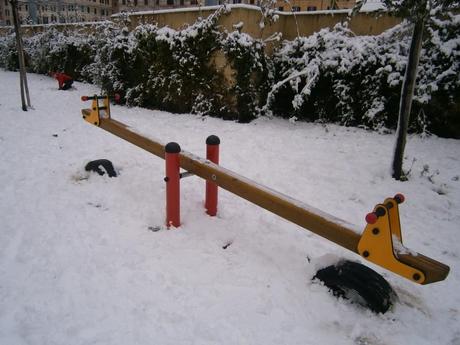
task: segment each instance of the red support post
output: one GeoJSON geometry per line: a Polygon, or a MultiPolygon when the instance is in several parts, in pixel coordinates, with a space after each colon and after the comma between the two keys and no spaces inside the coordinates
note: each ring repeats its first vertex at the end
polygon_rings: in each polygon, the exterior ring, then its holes
{"type": "MultiPolygon", "coordinates": [[[[211,216],[215,216],[217,213],[218,191],[218,187],[215,183],[210,181],[206,181],[206,188],[205,205],[206,213],[211,216]]],[[[210,135],[206,140],[206,158],[215,164],[219,164],[219,151],[220,139],[214,135],[210,135]]]]}
{"type": "Polygon", "coordinates": [[[180,161],[179,154],[181,151],[180,145],[174,142],[170,142],[165,147],[166,176],[165,178],[166,186],[166,225],[169,229],[170,226],[179,227],[180,225],[180,161]]]}

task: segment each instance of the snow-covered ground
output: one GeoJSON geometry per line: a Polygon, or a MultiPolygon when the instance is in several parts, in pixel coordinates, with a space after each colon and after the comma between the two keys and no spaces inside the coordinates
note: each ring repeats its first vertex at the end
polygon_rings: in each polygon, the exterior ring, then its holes
{"type": "Polygon", "coordinates": [[[388,176],[394,137],[358,129],[263,118],[248,124],[225,122],[218,119],[113,106],[112,115],[140,132],[165,141],[177,141],[186,150],[204,156],[206,136],[216,133],[221,139],[221,165],[363,228],[365,214],[386,197],[402,192],[408,199],[401,207],[403,234],[406,246],[449,265],[452,271],[446,281],[426,286],[419,286],[374,266],[370,266],[386,277],[399,296],[399,301],[386,315],[376,315],[361,307],[332,297],[325,287],[311,281],[317,266],[341,258],[360,260],[356,255],[224,191],[220,192],[218,216],[211,218],[203,212],[204,181],[193,176],[182,181],[182,227],[167,231],[164,226],[164,161],[82,120],[80,109],[90,105],[80,101],[80,96],[97,92],[94,86],[76,83],[76,90],[58,91],[56,82],[47,76],[28,75],[34,109],[24,113],[20,108],[18,73],[0,71],[0,344],[267,344],[357,344],[362,345],[419,344],[460,344],[460,257],[460,140],[411,137],[407,149],[407,168],[414,160],[410,182],[397,182],[388,176]],[[121,175],[115,179],[86,173],[84,167],[88,160],[110,158],[121,175]]]}

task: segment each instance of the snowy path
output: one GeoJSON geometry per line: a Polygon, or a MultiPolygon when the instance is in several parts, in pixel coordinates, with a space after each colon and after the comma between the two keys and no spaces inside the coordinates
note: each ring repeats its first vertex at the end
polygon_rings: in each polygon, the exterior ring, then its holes
{"type": "Polygon", "coordinates": [[[410,138],[407,150],[407,167],[415,157],[411,181],[399,184],[388,176],[394,137],[357,129],[290,122],[276,119],[261,119],[246,125],[209,118],[114,106],[112,111],[115,118],[165,142],[177,140],[185,150],[204,156],[206,136],[216,133],[221,139],[221,164],[226,167],[360,227],[364,227],[364,215],[385,198],[401,191],[408,199],[400,209],[406,246],[451,265],[451,273],[446,281],[428,286],[418,286],[377,268],[393,285],[400,300],[393,310],[382,316],[333,298],[321,285],[310,282],[316,267],[326,260],[342,257],[359,260],[357,256],[224,191],[220,192],[219,217],[211,218],[203,213],[204,182],[194,176],[184,180],[182,186],[182,228],[168,231],[164,227],[164,162],[126,142],[82,121],[80,95],[98,92],[93,86],[77,83],[76,90],[65,92],[57,90],[55,81],[45,76],[29,75],[32,102],[35,110],[21,112],[17,73],[0,71],[0,344],[313,344],[396,344],[460,344],[459,252],[460,194],[460,141],[435,138],[410,138]],[[117,179],[84,172],[85,162],[100,158],[110,159],[121,174],[117,179]],[[150,231],[148,227],[161,227],[159,232],[150,231]],[[431,172],[422,174],[426,164],[431,172]]]}

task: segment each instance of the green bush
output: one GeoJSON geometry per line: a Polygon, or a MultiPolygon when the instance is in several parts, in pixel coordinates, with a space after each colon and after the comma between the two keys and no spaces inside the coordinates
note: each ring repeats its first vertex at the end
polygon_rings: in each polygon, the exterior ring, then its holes
{"type": "MultiPolygon", "coordinates": [[[[404,76],[410,38],[410,26],[404,23],[376,36],[356,36],[343,24],[331,29],[324,29],[308,37],[299,37],[292,41],[285,41],[269,56],[263,41],[237,31],[229,32],[219,30],[218,19],[227,10],[223,6],[212,15],[180,31],[154,25],[141,25],[130,32],[123,24],[105,23],[95,25],[90,29],[83,27],[59,30],[47,26],[44,31],[24,40],[27,67],[32,72],[64,71],[78,80],[89,81],[100,86],[103,92],[120,93],[128,105],[160,109],[178,113],[190,113],[214,116],[241,122],[248,122],[260,115],[271,115],[308,121],[329,122],[377,130],[396,127],[401,86],[404,76]],[[233,80],[229,82],[221,69],[216,67],[215,57],[223,55],[231,68],[233,80]]],[[[460,82],[458,77],[460,70],[460,24],[459,15],[446,14],[442,19],[433,18],[427,25],[412,110],[410,129],[415,132],[430,132],[443,136],[460,138],[460,82]]],[[[14,33],[0,38],[0,66],[9,70],[18,70],[14,33]]]]}

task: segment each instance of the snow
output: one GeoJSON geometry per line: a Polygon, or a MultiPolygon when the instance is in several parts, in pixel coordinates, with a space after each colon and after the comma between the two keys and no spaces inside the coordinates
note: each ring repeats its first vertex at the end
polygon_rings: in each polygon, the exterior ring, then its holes
{"type": "Polygon", "coordinates": [[[214,118],[113,106],[112,116],[148,136],[179,143],[184,150],[204,156],[206,136],[216,133],[221,139],[220,165],[363,229],[364,216],[387,197],[402,192],[407,200],[400,208],[403,237],[405,246],[450,265],[452,271],[446,281],[420,287],[369,263],[391,283],[399,297],[394,309],[384,315],[376,315],[358,306],[332,297],[323,285],[310,281],[317,269],[345,258],[360,261],[359,257],[339,247],[225,191],[220,190],[218,217],[208,217],[203,210],[204,181],[194,176],[182,181],[181,219],[183,224],[179,229],[167,230],[164,225],[164,161],[82,120],[80,109],[90,105],[80,101],[80,96],[99,92],[94,86],[75,82],[76,90],[58,92],[55,80],[45,76],[28,74],[33,109],[23,113],[20,108],[18,73],[0,71],[0,322],[0,344],[373,344],[459,344],[459,255],[458,226],[460,219],[460,140],[410,136],[407,146],[406,168],[414,161],[409,182],[396,182],[388,174],[394,137],[358,129],[261,117],[249,124],[222,121],[214,118]],[[116,179],[83,171],[87,161],[101,158],[111,159],[120,175],[116,179]]]}

